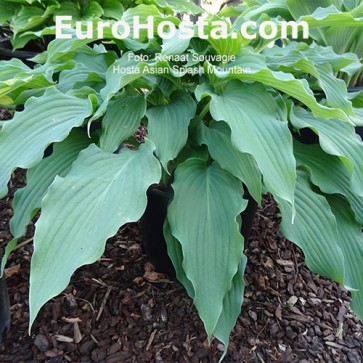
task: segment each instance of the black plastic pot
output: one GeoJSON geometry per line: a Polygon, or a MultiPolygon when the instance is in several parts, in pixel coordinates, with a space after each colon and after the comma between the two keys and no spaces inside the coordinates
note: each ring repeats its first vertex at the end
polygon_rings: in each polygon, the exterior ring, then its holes
{"type": "MultiPolygon", "coordinates": [[[[140,221],[141,231],[145,252],[148,258],[158,272],[167,273],[170,277],[175,277],[175,270],[167,252],[167,248],[163,233],[163,226],[167,211],[167,207],[172,197],[173,193],[171,188],[165,190],[161,190],[155,187],[148,188],[147,194],[148,200],[147,207],[140,221]]],[[[253,225],[253,221],[257,208],[257,202],[246,192],[244,198],[248,199],[248,204],[246,209],[241,214],[243,222],[242,225],[241,232],[246,242],[248,239],[253,225]]]]}
{"type": "Polygon", "coordinates": [[[4,276],[0,278],[0,343],[1,345],[3,334],[3,333],[9,329],[10,325],[10,306],[7,287],[5,278],[4,276]]]}

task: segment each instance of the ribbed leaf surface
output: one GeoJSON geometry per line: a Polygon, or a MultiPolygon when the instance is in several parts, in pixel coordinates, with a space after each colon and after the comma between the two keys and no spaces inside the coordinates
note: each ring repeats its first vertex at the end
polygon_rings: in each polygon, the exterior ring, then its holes
{"type": "MultiPolygon", "coordinates": [[[[203,95],[211,95],[210,112],[213,118],[218,121],[223,120],[230,126],[232,143],[241,152],[252,155],[263,175],[265,185],[271,193],[284,199],[293,205],[293,198],[296,175],[295,159],[293,154],[292,137],[286,121],[276,119],[277,108],[275,100],[260,84],[247,85],[237,81],[230,81],[220,96],[206,90],[203,95]]],[[[203,96],[201,88],[197,93],[201,93],[199,97],[203,96]]]]}
{"type": "Polygon", "coordinates": [[[154,146],[149,141],[136,152],[125,148],[118,154],[105,153],[92,143],[86,150],[82,151],[65,178],[57,177],[51,186],[41,205],[42,213],[36,224],[36,230],[34,240],[34,251],[31,263],[30,286],[30,327],[33,322],[41,306],[52,297],[60,293],[67,285],[72,274],[78,267],[95,262],[103,253],[106,240],[115,234],[120,226],[128,222],[133,222],[138,220],[144,212],[147,200],[146,191],[150,185],[159,182],[161,175],[160,164],[153,155],[154,146]]]}
{"type": "Polygon", "coordinates": [[[299,171],[296,185],[295,196],[296,214],[294,223],[291,223],[291,208],[284,200],[276,199],[282,212],[282,221],[280,227],[285,237],[296,244],[303,250],[306,262],[310,269],[315,272],[332,279],[340,283],[344,282],[344,261],[342,252],[338,242],[337,233],[337,225],[336,220],[325,197],[313,191],[309,182],[308,177],[305,172],[299,171]]]}
{"type": "Polygon", "coordinates": [[[191,119],[195,116],[196,108],[196,103],[192,98],[183,91],[178,90],[172,94],[170,101],[167,105],[159,106],[153,108],[149,108],[146,113],[148,120],[148,137],[156,146],[156,153],[165,170],[167,170],[167,163],[175,158],[187,142],[188,134],[188,127],[191,119]]]}
{"type": "Polygon", "coordinates": [[[28,168],[33,166],[41,160],[45,147],[53,142],[59,142],[66,138],[72,128],[81,125],[86,117],[90,116],[92,112],[92,105],[89,99],[81,99],[74,96],[64,94],[51,87],[41,97],[29,99],[25,105],[25,110],[22,112],[17,112],[11,122],[6,123],[1,130],[0,135],[0,198],[7,194],[7,183],[13,170],[18,167],[23,168],[28,168]]]}
{"type": "Polygon", "coordinates": [[[119,147],[121,143],[133,134],[137,129],[143,116],[145,115],[146,107],[145,95],[140,95],[120,99],[110,104],[102,121],[103,129],[100,140],[100,148],[105,151],[114,152],[119,147]]]}
{"type": "Polygon", "coordinates": [[[176,169],[175,180],[172,185],[174,190],[174,198],[169,206],[167,216],[172,235],[180,242],[183,256],[183,267],[187,278],[191,283],[195,292],[194,301],[209,337],[213,334],[222,313],[224,297],[231,288],[233,278],[236,274],[241,260],[243,245],[243,238],[239,232],[239,226],[235,218],[246,208],[247,201],[242,198],[243,192],[241,182],[222,169],[215,163],[209,166],[199,159],[189,159],[176,169]]]}

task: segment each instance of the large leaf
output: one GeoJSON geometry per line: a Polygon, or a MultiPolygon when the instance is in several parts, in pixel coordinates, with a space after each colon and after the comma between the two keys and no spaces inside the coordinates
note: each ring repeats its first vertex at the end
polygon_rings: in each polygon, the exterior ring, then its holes
{"type": "Polygon", "coordinates": [[[230,81],[220,95],[216,95],[209,90],[201,87],[196,91],[199,98],[209,94],[212,98],[210,105],[210,112],[213,118],[218,121],[223,120],[230,126],[232,143],[241,152],[252,155],[263,175],[265,185],[271,193],[284,199],[293,205],[296,174],[295,160],[293,153],[292,137],[288,127],[287,121],[278,120],[276,116],[277,110],[276,102],[263,86],[258,84],[244,84],[238,81],[230,81]]]}
{"type": "Polygon", "coordinates": [[[225,296],[223,303],[223,310],[221,314],[216,327],[213,333],[214,336],[221,341],[224,345],[224,351],[219,361],[220,363],[227,353],[228,349],[229,337],[231,332],[236,324],[238,316],[240,315],[244,292],[245,285],[244,280],[244,273],[247,261],[246,256],[242,254],[242,259],[238,266],[238,270],[232,280],[232,284],[231,288],[225,296]]]}
{"type": "Polygon", "coordinates": [[[252,81],[256,81],[276,89],[300,101],[312,110],[317,117],[328,118],[334,117],[345,120],[348,120],[346,113],[342,110],[338,108],[329,108],[317,102],[306,79],[296,79],[292,73],[278,71],[274,71],[268,68],[265,57],[261,55],[246,49],[242,49],[235,60],[220,70],[214,66],[208,66],[209,72],[213,72],[216,76],[222,80],[229,79],[236,79],[252,81]]]}
{"type": "Polygon", "coordinates": [[[34,167],[29,169],[27,173],[27,185],[23,188],[16,191],[13,201],[13,206],[14,214],[10,221],[10,228],[12,235],[16,238],[21,237],[25,232],[26,227],[36,212],[40,207],[42,199],[46,193],[50,184],[52,183],[56,175],[63,176],[67,173],[80,151],[87,147],[92,142],[86,133],[75,129],[71,133],[64,142],[54,144],[52,154],[48,157],[44,159],[34,167]]]}
{"type": "Polygon", "coordinates": [[[324,193],[331,194],[341,194],[345,196],[349,202],[353,211],[354,211],[357,222],[363,224],[363,198],[356,195],[351,187],[349,173],[342,163],[339,158],[325,153],[319,145],[303,145],[297,142],[294,145],[294,153],[298,164],[307,167],[311,175],[311,181],[321,189],[324,193]]]}
{"type": "Polygon", "coordinates": [[[139,95],[137,96],[133,96],[120,99],[110,104],[102,121],[103,131],[100,140],[100,146],[103,151],[114,152],[119,147],[121,143],[135,132],[140,124],[140,121],[145,114],[146,108],[145,95],[139,95]]]}
{"type": "MultiPolygon", "coordinates": [[[[243,277],[247,260],[245,255],[242,254],[240,263],[236,275],[233,277],[231,289],[226,294],[223,301],[223,308],[217,324],[212,334],[224,344],[224,352],[219,361],[222,361],[228,349],[229,338],[230,334],[236,323],[238,317],[240,313],[243,300],[244,289],[245,285],[243,277]]],[[[164,234],[168,249],[168,253],[173,263],[178,279],[186,289],[189,296],[194,300],[195,292],[192,283],[187,277],[183,267],[183,254],[180,242],[172,235],[168,221],[167,219],[164,224],[164,234]]]]}
{"type": "Polygon", "coordinates": [[[282,214],[282,221],[280,227],[285,237],[296,244],[303,250],[308,267],[313,271],[322,275],[330,278],[340,283],[344,283],[344,261],[342,252],[337,237],[337,224],[335,218],[325,197],[313,191],[305,172],[299,171],[296,185],[295,194],[296,216],[293,224],[291,221],[291,208],[284,200],[277,198],[278,203],[282,214]]]}
{"type": "Polygon", "coordinates": [[[13,170],[17,167],[24,168],[28,168],[33,166],[41,160],[43,152],[47,145],[53,142],[59,142],[66,138],[72,128],[81,125],[86,117],[90,116],[92,112],[92,105],[89,99],[80,99],[74,96],[64,94],[51,87],[41,97],[29,99],[25,105],[25,110],[21,112],[16,112],[12,121],[5,124],[0,133],[0,158],[1,162],[0,167],[0,198],[7,194],[7,183],[13,170]]]}
{"type": "Polygon", "coordinates": [[[267,52],[267,64],[277,70],[282,70],[292,72],[297,70],[304,74],[309,74],[315,77],[320,87],[325,93],[329,106],[344,110],[347,114],[354,115],[351,102],[348,99],[347,87],[344,81],[335,77],[334,72],[342,70],[350,71],[354,74],[362,67],[356,55],[351,53],[344,55],[338,55],[333,52],[331,48],[324,48],[320,47],[315,44],[309,46],[303,43],[292,43],[283,48],[276,47],[267,52]]]}
{"type": "Polygon", "coordinates": [[[169,70],[168,63],[163,61],[157,62],[140,62],[136,61],[132,52],[126,52],[121,58],[116,60],[109,68],[106,74],[106,84],[100,93],[103,101],[93,118],[96,119],[104,114],[111,99],[117,92],[130,83],[140,78],[153,72],[153,70],[158,70],[164,73],[163,69],[165,69],[165,75],[169,70]]]}
{"type": "Polygon", "coordinates": [[[18,5],[5,0],[0,0],[0,6],[1,10],[0,17],[0,24],[4,24],[9,20],[12,18],[12,17],[16,12],[19,7],[18,5]]]}
{"type": "Polygon", "coordinates": [[[169,161],[174,159],[185,145],[188,137],[188,127],[191,119],[195,116],[196,108],[196,102],[188,95],[184,91],[178,90],[171,95],[170,102],[166,105],[154,107],[147,110],[146,115],[149,121],[148,126],[149,138],[156,146],[156,153],[166,171],[167,169],[167,165],[169,161]]]}
{"type": "Polygon", "coordinates": [[[101,0],[99,2],[101,6],[104,11],[104,16],[107,18],[113,18],[117,20],[119,20],[121,17],[123,13],[124,9],[121,2],[117,2],[113,0],[101,0]]]}
{"type": "MultiPolygon", "coordinates": [[[[295,19],[299,19],[301,16],[308,15],[312,14],[318,8],[325,8],[333,5],[333,0],[319,0],[309,1],[289,0],[285,0],[289,10],[295,19]]],[[[324,31],[319,28],[312,31],[315,36],[315,38],[324,38],[324,31]]]]}
{"type": "Polygon", "coordinates": [[[363,142],[357,137],[353,124],[336,119],[327,120],[318,118],[300,107],[292,107],[290,119],[292,123],[297,129],[306,128],[312,128],[318,132],[320,144],[323,150],[329,154],[338,156],[342,161],[351,176],[351,184],[356,194],[363,197],[363,186],[362,182],[363,178],[363,165],[362,161],[363,149],[363,142]]]}
{"type": "Polygon", "coordinates": [[[241,182],[222,169],[215,163],[208,166],[201,159],[189,159],[177,167],[175,174],[175,180],[172,186],[174,190],[174,198],[168,208],[167,217],[172,234],[181,244],[183,256],[183,268],[188,279],[191,283],[195,293],[194,302],[210,339],[222,313],[224,297],[231,288],[232,280],[236,274],[240,263],[243,245],[243,238],[239,232],[239,225],[236,220],[237,216],[246,208],[247,201],[242,198],[243,192],[241,182]]]}
{"type": "Polygon", "coordinates": [[[345,261],[345,276],[344,285],[357,291],[352,291],[352,298],[351,307],[361,320],[363,320],[363,277],[362,273],[363,259],[363,246],[362,223],[357,223],[346,202],[343,198],[335,196],[328,199],[336,219],[338,228],[338,237],[345,261]]]}
{"type": "Polygon", "coordinates": [[[100,257],[104,250],[106,240],[115,234],[120,226],[128,222],[133,222],[138,220],[144,212],[147,202],[146,191],[150,185],[159,182],[161,175],[160,164],[153,155],[154,146],[150,142],[146,142],[137,152],[125,148],[118,154],[113,154],[102,151],[93,144],[89,146],[86,150],[82,151],[65,178],[57,177],[42,202],[42,213],[36,225],[34,241],[34,251],[31,263],[30,286],[30,326],[31,326],[41,306],[48,300],[59,293],[66,287],[73,272],[80,266],[94,262],[100,257]]]}
{"type": "Polygon", "coordinates": [[[0,61],[0,66],[1,70],[0,77],[0,97],[6,96],[10,98],[9,103],[13,104],[16,97],[24,90],[30,88],[34,89],[48,87],[54,83],[49,75],[42,74],[30,68],[19,59],[14,58],[9,61],[0,61]]]}
{"type": "Polygon", "coordinates": [[[224,122],[211,122],[208,127],[202,125],[201,130],[201,142],[207,144],[211,157],[224,169],[242,181],[246,185],[249,192],[254,199],[259,203],[261,199],[262,183],[261,173],[253,157],[249,154],[240,152],[232,143],[231,138],[231,133],[229,128],[224,122]]]}

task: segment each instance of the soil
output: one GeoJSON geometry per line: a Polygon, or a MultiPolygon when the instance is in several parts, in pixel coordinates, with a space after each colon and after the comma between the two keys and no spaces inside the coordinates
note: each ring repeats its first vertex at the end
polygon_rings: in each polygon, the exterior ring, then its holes
{"type": "MultiPolygon", "coordinates": [[[[116,236],[108,241],[105,253],[100,260],[77,270],[66,290],[43,306],[28,336],[28,306],[29,264],[32,252],[32,244],[28,243],[10,255],[6,271],[12,314],[12,327],[5,336],[0,352],[0,362],[53,362],[103,362],[108,363],[155,362],[176,363],[218,362],[224,348],[215,338],[209,348],[201,320],[181,284],[165,275],[155,273],[144,255],[138,222],[122,227],[116,236]]],[[[246,290],[241,314],[231,335],[229,349],[224,362],[254,362],[258,363],[281,362],[320,362],[363,363],[363,332],[362,325],[349,309],[350,296],[346,290],[336,284],[313,273],[305,266],[302,251],[284,238],[278,228],[280,217],[279,210],[271,197],[265,195],[262,208],[258,210],[251,236],[245,247],[248,263],[245,274],[246,290]]],[[[4,247],[11,239],[8,226],[12,213],[11,203],[13,192],[24,184],[24,172],[15,172],[11,181],[9,195],[0,201],[0,246],[4,247]]],[[[24,240],[30,237],[34,227],[32,223],[24,240]]]]}

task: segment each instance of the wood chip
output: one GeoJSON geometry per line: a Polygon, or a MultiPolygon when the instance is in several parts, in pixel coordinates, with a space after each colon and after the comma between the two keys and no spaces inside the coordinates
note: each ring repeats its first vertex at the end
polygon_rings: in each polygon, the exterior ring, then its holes
{"type": "Polygon", "coordinates": [[[74,339],[70,337],[58,334],[53,336],[55,337],[55,339],[59,342],[73,343],[74,341],[74,339]]]}
{"type": "Polygon", "coordinates": [[[294,262],[289,260],[287,260],[277,259],[276,262],[280,265],[286,267],[286,266],[289,267],[294,267],[294,262]]]}
{"type": "Polygon", "coordinates": [[[112,287],[110,286],[108,286],[107,290],[104,297],[99,311],[97,316],[96,321],[98,321],[100,317],[101,316],[105,305],[106,305],[107,301],[108,298],[112,289],[112,287]]]}
{"type": "Polygon", "coordinates": [[[82,337],[83,338],[81,333],[80,330],[79,324],[76,321],[74,324],[74,342],[78,344],[79,343],[82,341],[82,337]]]}
{"type": "Polygon", "coordinates": [[[331,347],[338,349],[347,348],[344,346],[333,342],[327,341],[326,341],[325,344],[331,347]]]}
{"type": "Polygon", "coordinates": [[[73,318],[69,318],[63,317],[61,318],[64,322],[73,324],[75,323],[79,323],[83,321],[81,319],[77,317],[73,318]]]}
{"type": "Polygon", "coordinates": [[[157,332],[157,330],[154,330],[150,335],[146,348],[146,350],[147,352],[150,348],[157,332]]]}
{"type": "Polygon", "coordinates": [[[303,316],[292,314],[290,315],[285,316],[283,317],[290,320],[294,320],[302,322],[312,322],[313,319],[312,318],[307,316],[303,316]]]}
{"type": "Polygon", "coordinates": [[[10,278],[11,277],[18,274],[19,273],[20,265],[21,264],[18,264],[16,265],[5,269],[4,272],[6,278],[10,278]]]}

